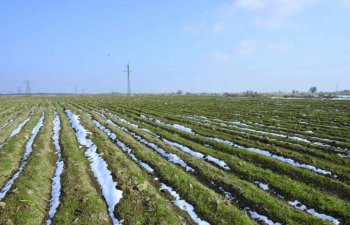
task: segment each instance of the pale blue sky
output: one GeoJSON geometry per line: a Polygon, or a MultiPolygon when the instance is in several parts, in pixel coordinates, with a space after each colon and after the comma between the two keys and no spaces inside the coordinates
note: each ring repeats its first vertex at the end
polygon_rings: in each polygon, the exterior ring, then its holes
{"type": "Polygon", "coordinates": [[[194,92],[233,92],[249,90],[264,91],[276,91],[307,90],[311,86],[317,86],[319,90],[334,91],[338,82],[339,89],[350,89],[350,0],[239,0],[235,1],[213,0],[187,1],[183,0],[165,1],[75,0],[46,1],[42,0],[0,0],[0,93],[17,92],[17,88],[25,89],[24,80],[30,80],[32,92],[73,92],[76,84],[79,91],[94,93],[126,91],[125,65],[130,61],[132,73],[132,91],[137,93],[152,92],[171,92],[179,89],[194,92]]]}

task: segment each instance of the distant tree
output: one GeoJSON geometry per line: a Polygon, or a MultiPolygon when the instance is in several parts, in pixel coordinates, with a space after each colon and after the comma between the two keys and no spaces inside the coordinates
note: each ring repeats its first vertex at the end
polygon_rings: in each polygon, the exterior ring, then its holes
{"type": "Polygon", "coordinates": [[[298,91],[296,90],[292,90],[292,94],[294,95],[298,93],[298,91]]]}
{"type": "Polygon", "coordinates": [[[183,93],[183,91],[181,90],[179,90],[175,93],[178,95],[182,95],[183,93]]]}
{"type": "Polygon", "coordinates": [[[311,87],[309,90],[310,93],[316,93],[317,89],[317,87],[311,87]]]}

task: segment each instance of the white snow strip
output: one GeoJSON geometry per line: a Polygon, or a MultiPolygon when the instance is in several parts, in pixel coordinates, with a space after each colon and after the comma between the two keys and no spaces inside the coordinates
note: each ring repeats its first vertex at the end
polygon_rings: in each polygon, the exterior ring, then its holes
{"type": "Polygon", "coordinates": [[[320,146],[328,147],[332,147],[330,145],[319,142],[313,142],[312,144],[320,146]]]}
{"type": "Polygon", "coordinates": [[[179,130],[181,130],[188,133],[194,134],[194,133],[190,128],[177,124],[170,124],[171,126],[179,130]]]}
{"type": "MultiPolygon", "coordinates": [[[[218,188],[223,194],[226,199],[233,199],[234,197],[232,193],[226,191],[221,187],[219,186],[218,188]]],[[[216,183],[212,182],[213,185],[216,185],[214,184],[216,183]]]]}
{"type": "MultiPolygon", "coordinates": [[[[153,143],[151,143],[137,135],[131,132],[128,133],[130,134],[141,143],[142,143],[151,148],[161,155],[169,161],[180,166],[186,170],[188,172],[195,172],[195,170],[186,164],[181,158],[176,155],[172,153],[169,153],[165,151],[164,150],[153,143]]],[[[127,131],[126,129],[124,130],[124,129],[122,130],[127,131]]]]}
{"type": "MultiPolygon", "coordinates": [[[[279,137],[285,138],[297,141],[306,143],[310,143],[316,145],[327,147],[331,147],[330,145],[318,142],[312,142],[306,139],[298,137],[299,136],[289,136],[285,134],[276,133],[264,131],[257,130],[250,128],[246,128],[251,126],[238,121],[231,121],[228,123],[232,124],[236,124],[234,125],[229,125],[230,127],[245,131],[254,132],[256,133],[269,135],[279,137]],[[234,126],[237,125],[245,126],[247,127],[234,126]]],[[[317,139],[318,139],[321,141],[330,141],[332,140],[323,139],[315,137],[311,137],[317,139]]],[[[217,119],[213,119],[220,122],[226,122],[218,119],[217,119]]],[[[266,126],[262,124],[255,123],[253,124],[264,126],[266,126]]],[[[227,126],[227,124],[221,123],[220,124],[220,125],[225,126],[227,126]]],[[[277,128],[274,126],[267,126],[271,128],[277,128]]],[[[314,133],[311,131],[306,131],[306,133],[314,133]]],[[[205,121],[208,122],[208,121],[209,120],[205,121]]],[[[191,117],[186,117],[189,118],[191,117]]],[[[191,118],[194,119],[196,118],[191,118]]]]}
{"type": "Polygon", "coordinates": [[[13,119],[15,118],[12,118],[5,123],[5,124],[0,127],[0,129],[2,129],[6,127],[15,120],[13,119]]]}
{"type": "Polygon", "coordinates": [[[190,128],[177,124],[171,124],[163,122],[159,120],[153,119],[155,118],[150,118],[143,115],[140,115],[140,117],[147,120],[152,121],[158,124],[163,125],[170,127],[172,127],[179,130],[189,133],[194,134],[194,133],[190,128]]]}
{"type": "Polygon", "coordinates": [[[288,137],[289,139],[296,140],[301,142],[310,143],[310,141],[303,138],[302,138],[295,136],[292,136],[288,137]]]}
{"type": "Polygon", "coordinates": [[[22,123],[20,123],[16,129],[12,131],[12,132],[9,137],[9,139],[18,134],[21,130],[24,125],[30,120],[32,115],[33,115],[33,111],[22,123]]]}
{"type": "Polygon", "coordinates": [[[187,147],[175,142],[172,142],[166,139],[162,139],[164,142],[177,148],[184,152],[189,154],[199,159],[206,160],[213,163],[222,168],[226,170],[230,170],[230,169],[225,162],[209,155],[205,155],[199,152],[194,151],[190,149],[187,147]]]}
{"type": "Polygon", "coordinates": [[[105,127],[97,121],[92,119],[90,118],[96,127],[97,127],[101,130],[108,135],[108,137],[112,140],[125,152],[131,157],[133,161],[134,161],[149,172],[152,173],[154,172],[154,169],[146,163],[145,163],[138,159],[137,158],[132,152],[133,151],[122,142],[118,140],[116,134],[112,133],[109,129],[105,127]]]}
{"type": "Polygon", "coordinates": [[[268,191],[269,189],[269,188],[268,184],[264,184],[264,183],[258,181],[254,181],[254,184],[258,185],[260,188],[261,189],[265,191],[268,191]]]}
{"type": "Polygon", "coordinates": [[[112,115],[119,120],[125,124],[126,124],[135,128],[138,128],[138,125],[131,123],[128,121],[122,118],[117,115],[110,113],[112,115]]]}
{"type": "Polygon", "coordinates": [[[50,208],[48,217],[49,217],[46,222],[46,225],[50,225],[56,213],[58,207],[60,203],[61,187],[61,175],[63,171],[64,167],[64,164],[61,157],[61,148],[59,142],[59,133],[61,129],[60,124],[60,119],[57,113],[55,111],[55,117],[53,122],[54,126],[54,130],[53,141],[57,154],[58,157],[56,163],[56,167],[54,177],[53,177],[51,197],[50,204],[50,208]]]}
{"type": "Polygon", "coordinates": [[[204,116],[192,115],[185,116],[183,115],[176,115],[178,116],[186,118],[194,119],[201,120],[208,120],[208,118],[204,116]]]}
{"type": "MultiPolygon", "coordinates": [[[[123,127],[119,127],[118,125],[119,128],[128,133],[135,139],[139,141],[141,143],[151,148],[169,161],[180,166],[186,170],[188,172],[195,172],[195,170],[187,165],[181,158],[174,154],[166,152],[164,150],[153,143],[151,143],[139,136],[134,133],[123,127]]],[[[116,118],[120,120],[120,119],[118,116],[114,115],[116,118]]],[[[112,125],[117,126],[117,125],[112,122],[112,125]]]]}
{"type": "MultiPolygon", "coordinates": [[[[226,170],[230,170],[226,163],[216,158],[209,155],[205,156],[201,153],[192,150],[178,143],[172,142],[166,139],[163,139],[164,142],[170,145],[174,146],[187,153],[191,155],[200,159],[203,159],[211,162],[226,170]]],[[[141,142],[147,145],[157,151],[157,152],[165,157],[167,157],[168,156],[164,156],[165,151],[161,148],[152,143],[149,143],[145,140],[133,133],[132,134],[133,136],[141,142]]],[[[167,153],[167,154],[172,155],[175,157],[170,157],[174,160],[181,164],[183,168],[186,164],[177,156],[176,155],[167,153]]],[[[145,117],[146,116],[142,115],[139,117],[146,118],[149,120],[155,121],[154,119],[145,117]]],[[[157,135],[151,132],[147,132],[156,136],[158,136],[157,135]]],[[[160,121],[156,123],[159,123],[166,124],[160,121]]],[[[120,117],[116,116],[116,118],[120,120],[120,117]]],[[[190,171],[194,172],[194,171],[191,167],[190,171]]],[[[130,125],[131,123],[127,121],[130,125]]],[[[127,131],[127,132],[131,133],[128,131],[127,131]]],[[[194,134],[192,131],[191,132],[194,134]]]]}
{"type": "Polygon", "coordinates": [[[142,128],[141,130],[152,135],[153,136],[160,138],[160,136],[148,130],[149,129],[142,128]]]}
{"type": "Polygon", "coordinates": [[[106,116],[103,114],[97,111],[93,111],[97,114],[100,115],[103,119],[107,120],[106,116]]]}
{"type": "Polygon", "coordinates": [[[9,140],[20,132],[23,127],[31,118],[33,114],[33,112],[31,112],[31,114],[22,122],[17,126],[18,127],[14,129],[9,136],[10,137],[7,137],[5,141],[3,142],[5,143],[0,144],[0,149],[2,148],[4,144],[6,144],[9,140]]]}
{"type": "Polygon", "coordinates": [[[177,148],[186,153],[190,154],[190,155],[200,159],[204,159],[205,155],[199,152],[194,151],[178,143],[174,142],[168,140],[163,138],[162,140],[167,144],[168,144],[177,148]]]}
{"type": "Polygon", "coordinates": [[[172,187],[165,185],[167,184],[161,183],[160,191],[161,190],[167,190],[170,194],[172,196],[175,198],[174,202],[176,206],[177,206],[182,210],[186,211],[191,218],[193,219],[196,224],[203,225],[209,225],[209,223],[205,221],[198,217],[194,210],[194,207],[185,200],[181,199],[180,195],[175,191],[174,191],[172,187]]]}
{"type": "Polygon", "coordinates": [[[237,125],[245,126],[249,127],[251,125],[248,125],[239,121],[231,121],[230,123],[237,125]]]}
{"type": "MultiPolygon", "coordinates": [[[[194,221],[196,223],[200,225],[210,225],[209,223],[199,218],[197,214],[195,213],[194,208],[194,207],[185,200],[181,199],[178,193],[174,191],[171,187],[166,185],[163,183],[161,183],[160,191],[164,189],[166,189],[175,199],[174,204],[182,210],[186,211],[189,215],[194,221]]],[[[128,153],[134,161],[138,162],[141,166],[149,172],[152,173],[154,171],[152,167],[136,158],[131,152],[131,149],[128,147],[123,143],[119,141],[117,141],[117,143],[123,150],[124,151],[128,153]]],[[[108,136],[114,140],[116,140],[111,137],[115,137],[113,136],[108,134],[113,133],[107,128],[106,128],[97,121],[93,119],[93,123],[108,135],[108,136]]],[[[108,123],[121,129],[121,127],[109,120],[109,122],[108,123]]],[[[154,179],[155,181],[159,181],[159,177],[155,177],[154,179]]]]}
{"type": "Polygon", "coordinates": [[[302,204],[297,200],[293,201],[288,201],[289,205],[293,206],[293,207],[302,211],[304,211],[312,215],[321,219],[326,220],[333,223],[337,225],[340,224],[340,221],[331,216],[324,214],[319,213],[317,212],[313,209],[309,209],[304,205],[302,204]]]}
{"type": "MultiPolygon", "coordinates": [[[[270,221],[267,217],[260,214],[255,211],[249,210],[251,209],[247,207],[247,208],[243,209],[248,213],[251,218],[261,222],[265,222],[265,224],[272,225],[281,225],[280,223],[276,223],[271,220],[270,221]]],[[[221,192],[223,193],[225,198],[228,199],[233,199],[234,197],[235,196],[231,193],[226,191],[221,187],[218,187],[221,192]]],[[[216,185],[214,184],[216,183],[212,182],[213,185],[216,185]]]]}
{"type": "Polygon", "coordinates": [[[342,158],[350,158],[350,155],[347,155],[338,153],[337,155],[341,157],[342,158]]]}
{"type": "Polygon", "coordinates": [[[117,182],[114,181],[111,175],[111,171],[109,171],[107,163],[103,159],[96,151],[97,149],[96,145],[87,137],[88,132],[80,123],[79,117],[68,110],[65,110],[66,113],[73,128],[74,128],[77,139],[80,144],[86,147],[85,155],[89,159],[91,168],[98,182],[102,192],[102,194],[107,204],[108,208],[109,215],[114,225],[119,224],[119,220],[115,217],[114,212],[115,207],[122,197],[122,191],[116,188],[117,182]]]}
{"type": "Polygon", "coordinates": [[[249,210],[248,208],[247,212],[249,213],[250,217],[258,221],[263,222],[268,225],[281,225],[280,223],[276,223],[270,220],[265,216],[261,215],[255,211],[249,210]]]}
{"type": "Polygon", "coordinates": [[[140,160],[133,154],[131,149],[128,147],[122,142],[118,140],[117,143],[117,144],[124,152],[128,153],[133,160],[147,171],[150,173],[153,173],[154,171],[154,169],[148,164],[140,160]]]}
{"type": "Polygon", "coordinates": [[[329,175],[335,177],[336,177],[336,175],[332,175],[332,173],[328,171],[322,169],[316,168],[317,167],[311,165],[303,164],[296,162],[292,159],[283,157],[281,156],[275,155],[265,150],[263,150],[255,148],[249,148],[239,145],[227,140],[223,140],[218,138],[209,137],[205,137],[209,140],[212,140],[217,142],[226,144],[240,149],[245,150],[269,157],[296,167],[305,169],[324,175],[329,175]]]}
{"type": "Polygon", "coordinates": [[[35,139],[40,129],[43,125],[43,121],[45,117],[45,115],[43,111],[42,115],[37,124],[33,129],[31,133],[31,136],[29,140],[26,145],[26,149],[21,161],[20,166],[17,171],[5,185],[1,190],[0,188],[0,201],[5,197],[7,193],[10,189],[15,181],[21,173],[25,167],[27,163],[27,161],[32,151],[32,146],[35,139]]]}
{"type": "MultiPolygon", "coordinates": [[[[275,155],[265,150],[261,150],[256,148],[247,148],[234,143],[229,141],[216,138],[206,137],[207,139],[212,140],[230,145],[234,147],[253,152],[272,158],[291,165],[300,168],[307,169],[316,173],[322,174],[325,175],[329,175],[335,178],[337,177],[336,175],[332,175],[330,171],[323,170],[311,165],[303,164],[294,161],[294,160],[280,156],[275,155]]],[[[292,139],[310,143],[311,142],[307,140],[302,138],[296,137],[288,137],[292,139]]],[[[150,120],[155,121],[154,119],[141,115],[142,118],[150,120]]],[[[156,120],[156,123],[164,123],[160,121],[156,120]]],[[[277,134],[274,135],[281,136],[283,135],[277,134]]],[[[242,128],[245,129],[249,129],[247,128],[242,128]]],[[[263,133],[267,133],[269,132],[265,132],[263,133]]]]}

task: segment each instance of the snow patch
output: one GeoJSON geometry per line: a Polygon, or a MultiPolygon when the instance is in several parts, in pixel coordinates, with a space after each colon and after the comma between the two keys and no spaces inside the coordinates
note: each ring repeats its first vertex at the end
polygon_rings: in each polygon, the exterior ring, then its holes
{"type": "Polygon", "coordinates": [[[2,129],[6,127],[15,120],[13,119],[15,118],[12,118],[5,123],[5,124],[0,127],[0,129],[2,129]]]}
{"type": "Polygon", "coordinates": [[[253,211],[248,209],[245,211],[247,211],[250,217],[258,221],[263,222],[268,225],[281,225],[280,223],[276,223],[268,219],[267,217],[260,214],[255,211],[253,211]]]}
{"type": "MultiPolygon", "coordinates": [[[[28,159],[32,151],[32,146],[35,139],[40,129],[43,125],[43,121],[45,117],[45,113],[43,111],[42,115],[37,124],[33,129],[31,133],[31,136],[29,140],[26,145],[26,149],[23,157],[20,163],[20,166],[17,171],[5,185],[1,190],[0,188],[0,201],[5,197],[7,193],[10,189],[15,181],[21,173],[25,167],[28,161],[28,159]]],[[[27,123],[29,120],[28,118],[28,120],[27,123]]]]}
{"type": "MultiPolygon", "coordinates": [[[[130,131],[124,127],[119,127],[119,128],[128,133],[135,139],[139,141],[141,143],[151,148],[169,161],[180,166],[186,170],[188,172],[194,172],[195,170],[187,165],[181,158],[174,154],[166,152],[164,150],[153,143],[151,143],[141,137],[130,131]]],[[[118,116],[115,115],[114,116],[118,119],[118,116]]],[[[117,124],[112,123],[115,125],[117,124]]]]}
{"type": "Polygon", "coordinates": [[[350,158],[350,155],[347,155],[338,153],[337,155],[342,158],[350,158]]]}
{"type": "Polygon", "coordinates": [[[28,123],[31,118],[33,114],[33,112],[31,112],[31,114],[22,122],[17,126],[18,127],[14,129],[9,136],[10,137],[7,137],[5,141],[3,142],[5,143],[0,144],[0,149],[2,148],[4,144],[5,144],[14,136],[18,134],[26,123],[28,123]]]}
{"type": "Polygon", "coordinates": [[[123,151],[127,153],[132,159],[134,161],[149,172],[152,173],[154,172],[154,169],[146,163],[145,163],[140,160],[132,153],[132,149],[131,149],[128,147],[122,142],[118,140],[116,135],[113,133],[107,128],[102,125],[97,121],[90,118],[96,127],[97,127],[101,130],[108,135],[108,137],[116,143],[122,150],[123,151]]]}
{"type": "Polygon", "coordinates": [[[182,151],[191,155],[199,159],[206,160],[213,163],[222,168],[226,170],[230,170],[230,169],[225,162],[209,155],[205,156],[205,155],[199,152],[194,151],[178,143],[174,142],[172,142],[166,139],[162,139],[164,142],[175,147],[176,147],[182,151]]]}
{"type": "Polygon", "coordinates": [[[192,134],[196,134],[192,131],[193,130],[189,128],[178,124],[171,124],[163,122],[159,120],[153,119],[155,118],[150,118],[143,115],[140,115],[140,117],[147,120],[152,121],[158,124],[163,125],[170,127],[172,127],[179,130],[192,134]]]}
{"type": "Polygon", "coordinates": [[[185,200],[181,199],[180,195],[175,191],[174,191],[172,187],[165,185],[167,184],[161,183],[160,191],[161,190],[166,190],[175,198],[174,202],[176,206],[177,206],[182,210],[186,211],[191,218],[193,219],[196,224],[203,225],[209,225],[209,223],[199,218],[197,214],[195,213],[194,208],[194,207],[185,200]]]}
{"type": "Polygon", "coordinates": [[[209,140],[212,140],[217,142],[226,144],[239,149],[245,150],[269,157],[296,167],[305,169],[324,175],[328,175],[333,177],[336,178],[336,175],[332,175],[332,173],[328,171],[322,169],[316,168],[317,167],[311,165],[303,164],[296,162],[292,159],[283,157],[281,156],[275,155],[265,150],[263,150],[255,148],[249,148],[239,145],[227,140],[223,140],[218,138],[209,137],[205,137],[209,140]]]}
{"type": "Polygon", "coordinates": [[[54,177],[53,177],[51,197],[50,204],[49,217],[47,221],[46,220],[46,225],[50,225],[56,213],[58,207],[60,203],[61,187],[61,175],[63,171],[64,167],[64,164],[61,157],[61,148],[59,142],[59,133],[61,129],[60,124],[60,119],[57,113],[55,111],[55,117],[53,122],[54,126],[54,130],[53,141],[57,154],[58,158],[56,162],[56,167],[54,177]]]}
{"type": "Polygon", "coordinates": [[[293,201],[288,201],[289,205],[293,206],[293,207],[302,211],[304,211],[312,215],[321,219],[326,220],[333,223],[337,225],[340,224],[340,221],[331,216],[324,214],[319,213],[317,212],[313,209],[309,209],[304,205],[302,204],[297,200],[293,201]]]}
{"type": "Polygon", "coordinates": [[[91,168],[98,182],[102,192],[102,194],[107,204],[108,208],[109,215],[111,218],[113,224],[120,224],[118,219],[115,217],[114,212],[115,207],[122,197],[122,191],[116,188],[117,182],[114,181],[111,174],[111,171],[108,170],[108,165],[103,159],[97,152],[97,148],[95,144],[87,137],[88,132],[80,123],[79,117],[68,110],[65,110],[66,113],[73,128],[74,128],[77,139],[80,144],[86,147],[85,155],[89,159],[91,168]]]}
{"type": "Polygon", "coordinates": [[[254,181],[254,184],[258,185],[260,188],[261,189],[265,191],[268,191],[269,189],[269,188],[268,184],[264,184],[264,183],[258,181],[254,181]]]}

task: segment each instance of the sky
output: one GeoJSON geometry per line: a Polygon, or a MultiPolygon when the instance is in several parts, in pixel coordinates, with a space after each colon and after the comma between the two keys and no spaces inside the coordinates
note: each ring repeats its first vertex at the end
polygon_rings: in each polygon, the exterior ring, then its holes
{"type": "Polygon", "coordinates": [[[58,1],[30,0],[0,0],[0,94],[25,92],[25,81],[29,79],[31,92],[62,93],[75,93],[75,86],[79,92],[94,93],[127,92],[126,64],[130,62],[131,76],[131,88],[133,93],[161,93],[182,90],[186,92],[240,92],[248,90],[263,92],[289,91],[293,90],[306,91],[312,86],[316,86],[320,91],[329,91],[350,89],[350,0],[236,0],[232,1],[216,0],[161,0],[130,1],[112,0],[62,0],[58,1]]]}

